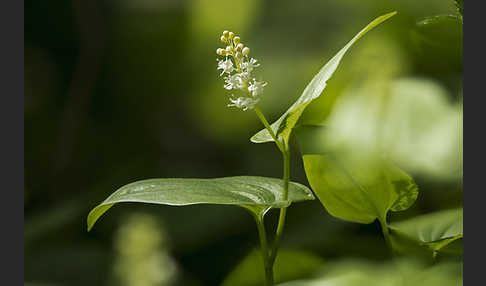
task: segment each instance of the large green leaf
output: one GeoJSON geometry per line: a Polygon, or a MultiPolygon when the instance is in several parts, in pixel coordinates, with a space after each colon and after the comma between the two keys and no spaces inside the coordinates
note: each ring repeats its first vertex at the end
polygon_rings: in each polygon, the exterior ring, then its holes
{"type": "Polygon", "coordinates": [[[209,204],[238,205],[246,208],[256,215],[263,216],[271,208],[278,208],[285,207],[294,202],[314,199],[312,193],[306,186],[292,182],[289,185],[288,201],[282,201],[282,189],[283,183],[282,179],[251,176],[238,176],[212,179],[189,179],[175,178],[142,180],[124,186],[116,191],[89,213],[87,222],[89,231],[100,216],[115,204],[122,202],[137,202],[178,206],[197,204],[209,204]]]}
{"type": "Polygon", "coordinates": [[[392,238],[396,245],[404,241],[404,237],[422,246],[424,246],[434,252],[442,251],[454,253],[462,253],[462,248],[458,240],[461,240],[463,236],[463,210],[461,208],[437,212],[420,216],[407,220],[390,224],[392,238]]]}
{"type": "MultiPolygon", "coordinates": [[[[274,268],[275,283],[279,283],[292,280],[304,278],[311,275],[321,268],[324,262],[322,258],[314,254],[295,250],[281,249],[278,253],[275,263],[274,268]]],[[[254,250],[240,262],[224,280],[221,286],[259,286],[264,285],[264,270],[263,263],[260,251],[254,250]]]]}
{"type": "Polygon", "coordinates": [[[355,157],[327,148],[323,140],[327,128],[319,126],[300,126],[296,133],[303,157],[305,172],[310,185],[318,198],[331,215],[346,220],[361,223],[370,223],[377,219],[386,220],[386,215],[389,210],[396,211],[404,210],[410,207],[416,199],[418,194],[418,188],[411,177],[394,165],[379,156],[366,158],[361,156],[355,157]]]}
{"type": "MultiPolygon", "coordinates": [[[[288,142],[292,130],[305,109],[313,100],[319,97],[326,86],[328,81],[335,71],[344,55],[355,42],[373,28],[396,14],[396,12],[391,12],[375,19],[364,28],[350,41],[332,58],[328,61],[314,77],[304,90],[302,94],[292,106],[276,121],[270,126],[278,136],[288,142]]],[[[253,136],[250,140],[255,143],[262,143],[274,141],[269,132],[265,128],[253,136]]]]}

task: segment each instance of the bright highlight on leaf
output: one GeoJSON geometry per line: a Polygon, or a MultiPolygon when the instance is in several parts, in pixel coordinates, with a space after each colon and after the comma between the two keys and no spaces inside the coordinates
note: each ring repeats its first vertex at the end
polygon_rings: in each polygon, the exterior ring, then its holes
{"type": "Polygon", "coordinates": [[[207,204],[236,205],[246,208],[255,215],[262,216],[271,208],[280,208],[288,205],[292,202],[311,200],[315,199],[310,190],[306,186],[290,181],[288,201],[282,201],[282,187],[283,183],[282,179],[252,176],[238,176],[212,179],[180,179],[176,178],[160,179],[151,179],[139,181],[126,185],[116,191],[89,213],[87,222],[89,231],[101,216],[116,203],[127,202],[136,202],[180,206],[196,204],[207,204]]]}
{"type": "MultiPolygon", "coordinates": [[[[288,142],[289,138],[294,127],[307,106],[315,99],[319,97],[327,85],[327,82],[331,77],[337,68],[344,55],[353,44],[360,38],[376,26],[385,21],[396,14],[398,12],[391,12],[375,19],[364,28],[349,42],[328,62],[324,65],[307,86],[304,90],[302,94],[292,106],[276,121],[271,126],[272,130],[276,133],[278,138],[282,137],[284,141],[288,142]]],[[[255,143],[264,143],[274,141],[269,132],[265,128],[253,136],[250,140],[255,143]]]]}

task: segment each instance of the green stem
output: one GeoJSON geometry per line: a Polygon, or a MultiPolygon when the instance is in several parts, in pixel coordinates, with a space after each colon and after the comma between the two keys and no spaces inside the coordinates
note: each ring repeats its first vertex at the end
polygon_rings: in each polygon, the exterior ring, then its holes
{"type": "Polygon", "coordinates": [[[269,258],[269,255],[267,243],[266,233],[264,225],[263,217],[259,217],[256,215],[254,215],[255,220],[257,225],[260,241],[261,247],[261,253],[263,261],[265,277],[265,286],[273,286],[273,266],[274,265],[270,264],[269,258]]]}
{"type": "Polygon", "coordinates": [[[265,127],[270,134],[275,143],[279,149],[282,153],[285,153],[285,151],[284,147],[280,141],[277,138],[273,130],[270,125],[261,111],[257,105],[256,107],[255,105],[254,110],[258,117],[265,127]]]}
{"type": "Polygon", "coordinates": [[[386,222],[386,219],[379,219],[379,220],[384,238],[387,245],[390,251],[393,253],[393,249],[390,237],[389,229],[386,222]]]}
{"type": "MultiPolygon", "coordinates": [[[[277,255],[278,249],[282,236],[286,219],[287,207],[285,207],[280,209],[279,219],[275,238],[274,243],[270,257],[270,262],[273,266],[277,255]]],[[[285,202],[288,198],[288,189],[290,178],[290,153],[287,147],[283,153],[282,151],[284,163],[283,170],[284,173],[283,178],[284,182],[283,189],[283,194],[282,198],[285,202]]]]}
{"type": "MultiPolygon", "coordinates": [[[[287,144],[284,145],[278,138],[263,114],[259,108],[255,105],[254,109],[258,117],[261,121],[273,139],[275,143],[281,152],[283,156],[283,182],[284,180],[283,189],[282,200],[287,202],[288,198],[288,193],[290,177],[290,152],[287,144]]],[[[269,285],[273,285],[273,268],[277,255],[278,249],[282,236],[286,219],[287,207],[280,208],[280,213],[274,243],[269,256],[267,256],[267,262],[265,265],[266,283],[268,283],[270,274],[272,278],[269,285]]]]}

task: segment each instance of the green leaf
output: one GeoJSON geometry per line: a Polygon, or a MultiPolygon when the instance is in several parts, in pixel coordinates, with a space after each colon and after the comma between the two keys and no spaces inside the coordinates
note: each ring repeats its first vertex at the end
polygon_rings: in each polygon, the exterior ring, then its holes
{"type": "Polygon", "coordinates": [[[393,203],[390,209],[393,211],[402,211],[407,209],[416,201],[418,194],[418,187],[410,176],[402,170],[391,164],[387,164],[387,170],[388,178],[391,182],[396,196],[393,199],[393,203]]]}
{"type": "Polygon", "coordinates": [[[441,251],[443,248],[445,251],[458,252],[456,251],[462,252],[462,247],[458,244],[454,242],[463,238],[463,211],[461,207],[457,209],[453,209],[437,212],[420,216],[407,220],[390,224],[390,226],[392,237],[399,244],[403,237],[405,237],[417,243],[418,245],[425,246],[434,252],[441,251]]]}
{"type": "Polygon", "coordinates": [[[455,24],[462,24],[462,19],[460,15],[445,14],[443,15],[438,15],[427,17],[426,18],[419,21],[417,23],[418,26],[433,25],[439,25],[452,23],[455,24]]]}
{"type": "Polygon", "coordinates": [[[462,262],[452,261],[446,261],[433,264],[429,264],[425,261],[417,259],[403,258],[396,258],[392,262],[388,261],[378,263],[361,259],[347,259],[335,262],[325,268],[323,272],[317,277],[309,280],[300,280],[287,282],[279,285],[284,286],[360,286],[364,285],[383,286],[397,285],[404,286],[414,286],[418,285],[437,286],[455,286],[462,285],[462,262]]]}
{"type": "Polygon", "coordinates": [[[289,185],[288,201],[281,200],[283,183],[281,179],[251,176],[238,176],[212,179],[185,179],[179,178],[157,179],[151,179],[139,181],[126,185],[116,191],[89,213],[87,222],[89,231],[98,219],[102,215],[116,203],[125,202],[136,202],[180,206],[196,204],[211,204],[234,205],[244,207],[255,215],[262,216],[271,208],[278,208],[285,207],[294,202],[314,199],[311,191],[305,186],[291,181],[289,185]]]}
{"type": "Polygon", "coordinates": [[[394,165],[378,156],[370,158],[366,158],[359,156],[355,158],[347,154],[343,154],[332,149],[328,149],[324,142],[326,127],[318,126],[299,126],[296,132],[303,158],[305,172],[310,185],[318,198],[331,215],[349,221],[361,223],[370,223],[377,219],[386,220],[386,215],[389,210],[396,211],[404,210],[410,207],[416,199],[418,194],[418,188],[411,177],[394,165]]]}
{"type": "MultiPolygon", "coordinates": [[[[292,106],[276,121],[270,126],[276,134],[287,142],[295,125],[305,109],[313,100],[319,97],[326,86],[328,81],[335,71],[344,55],[355,42],[373,28],[396,14],[398,12],[392,12],[376,18],[363,29],[335,55],[332,59],[328,61],[314,77],[304,90],[302,94],[292,106]]],[[[253,136],[250,140],[255,143],[262,143],[274,141],[269,133],[265,128],[253,136]]]]}
{"type": "MultiPolygon", "coordinates": [[[[275,283],[281,283],[287,281],[304,278],[310,276],[320,268],[324,262],[320,257],[313,254],[295,250],[281,249],[278,253],[274,267],[275,283]]],[[[224,286],[259,286],[264,285],[264,270],[263,263],[260,251],[254,250],[239,263],[225,279],[221,285],[224,286]]]]}

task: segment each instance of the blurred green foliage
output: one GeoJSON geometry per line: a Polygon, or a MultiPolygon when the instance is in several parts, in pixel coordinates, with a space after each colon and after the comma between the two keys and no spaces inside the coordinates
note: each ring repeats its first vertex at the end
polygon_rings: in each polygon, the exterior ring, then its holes
{"type": "MultiPolygon", "coordinates": [[[[389,148],[410,170],[421,191],[416,203],[407,211],[391,215],[391,222],[442,209],[459,207],[462,203],[462,36],[462,26],[455,22],[427,27],[416,24],[430,16],[457,13],[453,2],[441,0],[358,1],[354,0],[310,1],[228,1],[125,0],[121,1],[25,1],[25,87],[24,126],[25,178],[24,201],[25,285],[123,285],[130,274],[151,278],[130,265],[150,263],[151,256],[144,255],[146,262],[135,263],[142,256],[122,254],[118,244],[136,248],[130,229],[158,244],[141,246],[163,254],[154,275],[165,275],[173,267],[177,273],[172,280],[156,279],[154,285],[218,285],[258,243],[254,223],[244,210],[221,206],[195,206],[180,208],[129,204],[121,210],[116,208],[91,233],[86,233],[85,218],[90,209],[119,187],[135,180],[158,177],[216,177],[240,175],[281,177],[280,157],[274,146],[250,144],[249,137],[262,128],[252,113],[226,109],[227,97],[217,76],[215,48],[222,29],[237,30],[252,47],[252,52],[262,62],[261,76],[269,82],[261,108],[272,121],[294,102],[319,68],[363,26],[378,15],[397,10],[399,14],[362,40],[349,53],[327,86],[325,94],[307,108],[299,123],[341,122],[340,115],[353,110],[373,116],[372,106],[388,93],[404,98],[390,117],[410,119],[406,128],[389,127],[401,136],[417,139],[416,143],[396,138],[389,148]],[[126,219],[141,209],[152,219],[126,219]],[[162,262],[174,266],[161,267],[162,262]]],[[[389,257],[377,224],[361,225],[342,222],[327,214],[318,200],[291,207],[282,243],[285,248],[299,249],[321,258],[329,265],[340,259],[361,257],[374,265],[376,259],[383,262],[371,273],[393,278],[396,270],[386,267],[389,257]]],[[[298,151],[292,153],[292,180],[308,185],[298,151]]],[[[455,281],[454,271],[439,270],[430,276],[440,280],[455,281]]],[[[361,140],[366,139],[367,121],[361,121],[361,140]]],[[[267,221],[274,224],[277,213],[270,211],[267,221]]],[[[428,270],[419,264],[410,271],[428,270]]]]}

